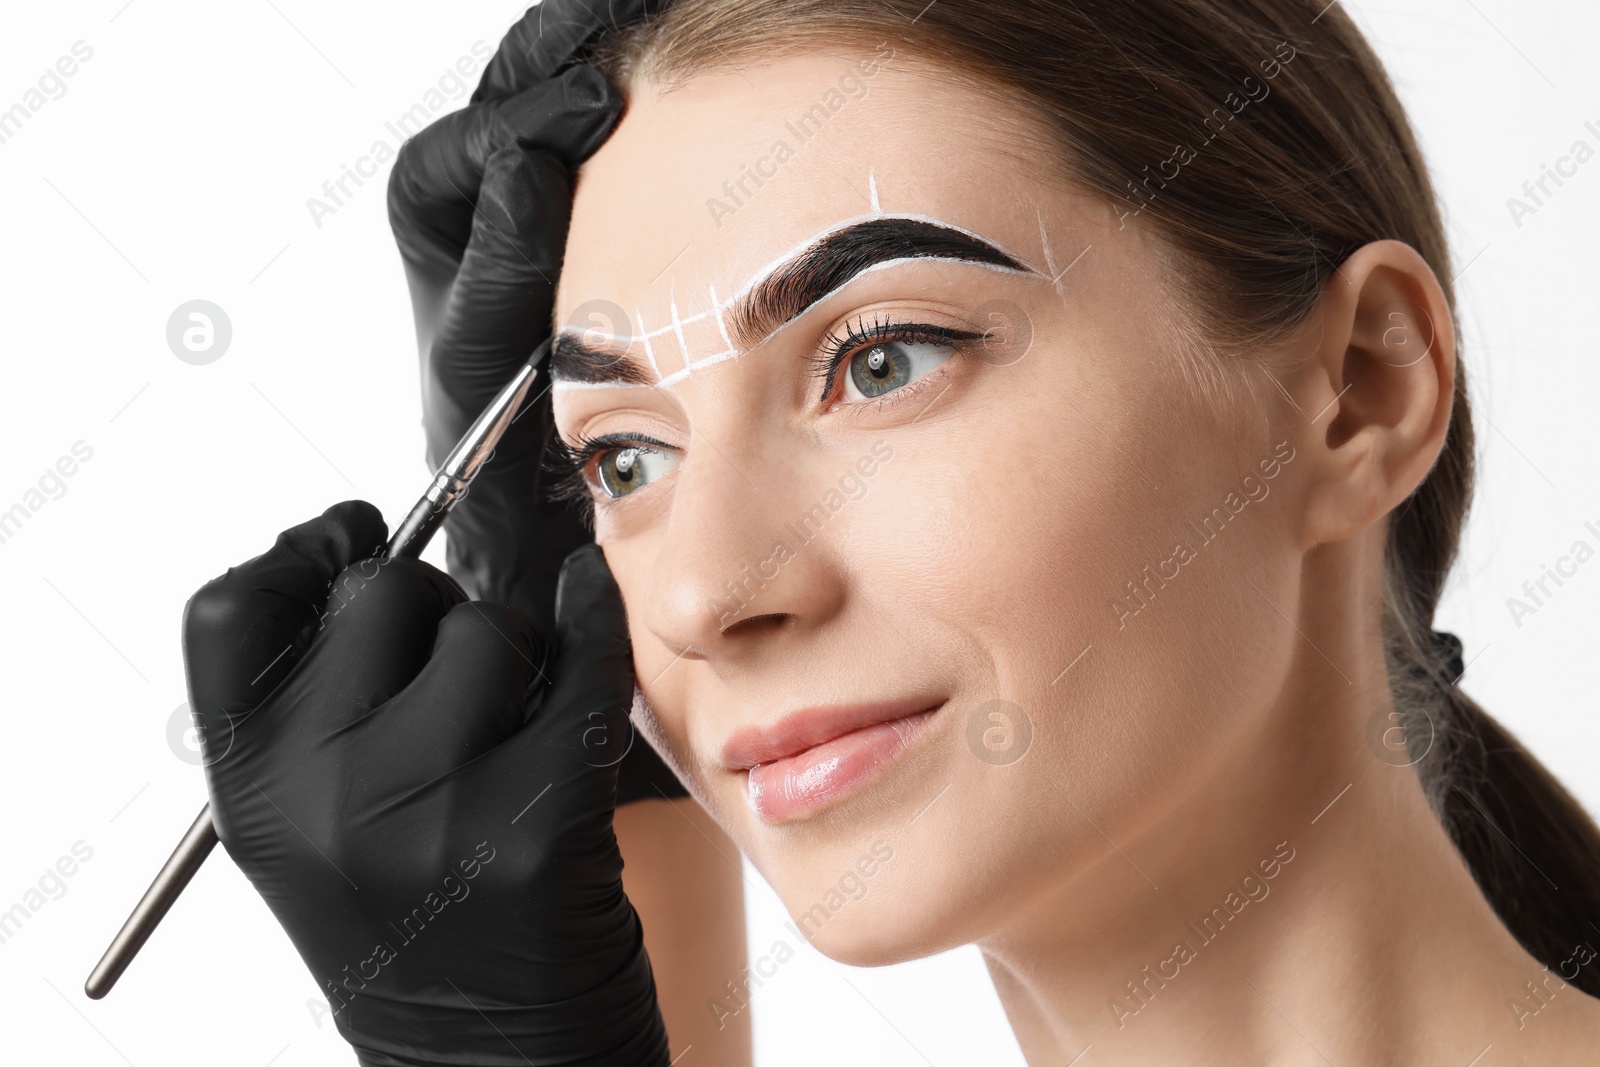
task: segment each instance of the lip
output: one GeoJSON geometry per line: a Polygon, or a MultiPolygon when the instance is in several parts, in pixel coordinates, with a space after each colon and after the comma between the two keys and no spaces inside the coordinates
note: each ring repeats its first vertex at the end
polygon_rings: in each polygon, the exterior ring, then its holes
{"type": "Polygon", "coordinates": [[[769,726],[740,728],[723,745],[723,762],[730,770],[745,771],[745,795],[753,811],[766,822],[779,822],[794,818],[835,798],[864,781],[909,745],[944,702],[923,697],[890,702],[813,707],[790,712],[769,726]]]}

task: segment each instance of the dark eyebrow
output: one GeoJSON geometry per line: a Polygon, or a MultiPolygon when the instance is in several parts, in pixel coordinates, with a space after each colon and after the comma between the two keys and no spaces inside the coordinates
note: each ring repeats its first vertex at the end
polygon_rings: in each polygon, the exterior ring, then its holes
{"type": "Polygon", "coordinates": [[[734,304],[730,317],[735,335],[744,348],[754,345],[859,274],[881,263],[908,258],[933,258],[985,263],[1021,272],[1035,273],[995,246],[962,230],[921,219],[882,217],[857,223],[824,236],[757,284],[734,304]]]}
{"type": "Polygon", "coordinates": [[[548,366],[551,381],[566,381],[586,383],[618,383],[644,385],[654,385],[658,378],[636,360],[626,355],[626,346],[616,340],[601,344],[592,344],[584,340],[581,334],[563,332],[556,335],[552,343],[548,366]]]}
{"type": "MultiPolygon", "coordinates": [[[[755,285],[732,305],[729,318],[738,344],[747,348],[757,343],[862,272],[881,263],[912,258],[945,259],[983,263],[1025,273],[1037,273],[992,244],[962,230],[921,219],[882,217],[862,221],[823,236],[755,285]]],[[[612,341],[609,347],[589,344],[578,333],[560,333],[553,342],[549,368],[552,380],[597,383],[653,384],[658,378],[638,361],[626,355],[621,344],[612,341]]]]}

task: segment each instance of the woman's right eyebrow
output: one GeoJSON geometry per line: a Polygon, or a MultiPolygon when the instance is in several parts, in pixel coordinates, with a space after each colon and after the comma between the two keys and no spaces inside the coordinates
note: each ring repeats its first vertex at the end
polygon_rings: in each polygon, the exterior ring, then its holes
{"type": "MultiPolygon", "coordinates": [[[[863,272],[891,262],[925,258],[965,261],[1025,274],[1039,274],[991,242],[969,231],[922,216],[876,216],[832,230],[779,262],[729,301],[727,309],[737,344],[744,348],[752,347],[863,272]]],[[[550,365],[551,380],[590,384],[653,385],[660,379],[654,370],[627,354],[630,338],[612,337],[597,345],[578,328],[566,328],[553,340],[550,365]]]]}
{"type": "Polygon", "coordinates": [[[588,384],[655,385],[659,377],[637,360],[627,355],[627,345],[615,337],[598,344],[586,340],[583,332],[564,332],[557,333],[553,340],[549,360],[550,380],[588,384]]]}

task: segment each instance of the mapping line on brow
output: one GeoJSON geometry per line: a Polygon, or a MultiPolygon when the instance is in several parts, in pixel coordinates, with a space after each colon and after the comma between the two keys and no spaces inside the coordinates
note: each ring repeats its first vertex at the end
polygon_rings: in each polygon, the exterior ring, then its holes
{"type": "MultiPolygon", "coordinates": [[[[629,342],[659,337],[674,333],[676,327],[670,323],[657,329],[626,334],[616,334],[597,329],[570,325],[564,326],[557,332],[564,334],[573,334],[582,337],[594,337],[607,341],[620,341],[629,342]]],[[[680,316],[679,321],[680,325],[689,325],[712,316],[713,312],[702,312],[687,316],[680,316]]],[[[642,317],[636,304],[635,317],[642,324],[642,317]]]]}
{"type": "MultiPolygon", "coordinates": [[[[725,300],[717,299],[712,287],[712,310],[685,318],[677,311],[674,292],[671,296],[672,323],[658,330],[645,330],[633,337],[564,326],[563,331],[630,344],[635,337],[644,341],[648,358],[659,379],[655,387],[668,387],[688,377],[695,370],[742,355],[729,338],[723,318],[724,312],[740,303],[753,289],[801,259],[804,252],[823,243],[828,237],[864,223],[892,219],[915,222],[961,234],[1000,253],[1022,268],[983,260],[921,253],[882,260],[850,275],[833,288],[808,303],[807,307],[777,326],[748,348],[760,347],[801,318],[808,309],[832,297],[863,275],[909,262],[942,259],[1011,274],[1040,276],[1058,288],[1059,276],[1051,277],[1024,257],[971,230],[918,212],[890,215],[856,215],[835,223],[809,238],[797,243],[753,274],[739,290],[725,300]],[[695,361],[688,350],[681,326],[714,316],[729,348],[695,361]],[[649,338],[674,333],[684,354],[685,366],[662,378],[649,338]]],[[[575,383],[559,382],[555,385],[592,387],[604,384],[636,386],[640,383],[575,383]]],[[[1047,266],[1053,271],[1054,261],[1046,245],[1047,266]]],[[[636,317],[643,326],[643,318],[636,307],[636,317]]]]}
{"type": "MultiPolygon", "coordinates": [[[[712,309],[677,320],[686,326],[717,315],[721,315],[747,296],[757,286],[813,245],[861,223],[892,219],[938,226],[987,246],[1022,264],[1022,272],[1005,267],[996,267],[1011,274],[1034,274],[1046,279],[1055,277],[1053,268],[1048,274],[1026,258],[977,232],[927,214],[898,213],[894,214],[858,214],[819,231],[792,246],[752,275],[726,301],[718,301],[712,309]]],[[[630,338],[597,330],[582,330],[576,326],[563,326],[562,333],[579,333],[611,341],[658,338],[675,330],[675,326],[666,325],[658,330],[646,330],[630,338]]],[[[931,256],[906,256],[906,259],[927,259],[931,256]]]]}
{"type": "Polygon", "coordinates": [[[1063,284],[1061,280],[1092,247],[1090,243],[1064,268],[1057,271],[1041,209],[1036,206],[1036,215],[1039,225],[1040,237],[1052,287],[1065,303],[1066,297],[1063,284]]]}
{"type": "Polygon", "coordinates": [[[638,389],[644,387],[641,383],[613,380],[594,382],[583,382],[566,379],[553,381],[550,387],[553,392],[583,391],[609,389],[638,389]]]}
{"type": "Polygon", "coordinates": [[[675,298],[675,277],[669,280],[669,307],[672,326],[681,351],[685,370],[692,370],[694,363],[693,357],[688,347],[675,298]]]}
{"type": "MultiPolygon", "coordinates": [[[[700,360],[691,359],[682,329],[676,332],[685,357],[685,366],[655,382],[655,388],[666,388],[690,376],[693,371],[738,356],[739,352],[728,333],[723,316],[725,306],[719,303],[713,283],[708,283],[708,290],[719,331],[729,347],[700,360]]],[[[671,305],[675,324],[691,321],[678,318],[675,296],[671,296],[671,305]]],[[[707,317],[702,315],[695,318],[707,317]]]]}
{"type": "Polygon", "coordinates": [[[694,371],[736,357],[739,353],[737,348],[730,347],[705,358],[686,363],[684,367],[663,377],[652,355],[650,362],[659,379],[653,384],[619,380],[611,380],[596,382],[583,382],[563,378],[552,383],[552,388],[560,390],[584,390],[614,388],[626,388],[635,389],[647,386],[653,388],[665,388],[674,385],[688,377],[694,371]]]}
{"type": "Polygon", "coordinates": [[[1038,222],[1040,238],[1047,269],[1052,280],[1057,277],[1055,263],[1042,214],[1042,210],[1036,206],[1036,217],[1038,222]]]}
{"type": "MultiPolygon", "coordinates": [[[[954,231],[998,250],[1026,268],[1021,272],[996,264],[987,264],[972,260],[956,261],[986,266],[1009,273],[1029,273],[1049,279],[1053,273],[1046,273],[1027,258],[1014,252],[995,241],[963,227],[926,215],[911,213],[899,213],[892,215],[857,215],[830,226],[812,237],[799,242],[758,270],[729,298],[716,302],[712,310],[680,318],[680,324],[688,325],[713,316],[718,316],[735,305],[761,282],[796,258],[798,254],[831,235],[859,223],[883,218],[900,219],[925,223],[954,231]]],[[[562,331],[594,336],[607,340],[647,339],[674,332],[675,326],[669,325],[653,330],[645,331],[630,337],[570,326],[564,327],[562,331]]],[[[943,257],[909,256],[897,261],[943,257]]]]}
{"type": "MultiPolygon", "coordinates": [[[[687,361],[684,367],[662,378],[651,351],[646,334],[645,338],[647,356],[660,379],[649,387],[664,388],[673,386],[689,377],[693,371],[739,357],[743,353],[730,343],[730,347],[699,360],[687,361]]],[[[883,270],[936,257],[915,255],[881,261],[856,273],[844,282],[819,297],[811,306],[823,303],[862,277],[883,270]]],[[[639,388],[642,383],[622,381],[590,382],[574,382],[567,379],[553,382],[553,389],[639,388]]],[[[973,260],[954,260],[954,262],[1009,274],[1036,274],[1031,270],[1021,272],[1003,265],[973,260]]],[[[801,320],[803,313],[781,324],[749,348],[754,349],[766,343],[801,320]]],[[[659,336],[663,331],[654,331],[649,336],[659,336]]],[[[596,331],[592,331],[600,336],[612,337],[596,331]]],[[[719,327],[721,321],[719,308],[719,327]]]]}
{"type": "MultiPolygon", "coordinates": [[[[918,213],[896,213],[891,215],[862,214],[845,219],[792,246],[785,252],[754,273],[722,306],[726,308],[734,306],[760,283],[797,258],[799,254],[835,234],[863,222],[877,221],[881,219],[899,219],[923,223],[957,232],[978,242],[996,249],[1027,268],[1027,272],[1044,276],[1042,272],[1025,258],[1006,248],[998,242],[966,228],[934,217],[918,213]]],[[[1020,273],[1009,268],[996,268],[1012,273],[1020,273]]]]}
{"type": "Polygon", "coordinates": [[[875,173],[874,169],[869,167],[869,184],[870,202],[873,213],[879,216],[883,214],[878,191],[875,179],[875,173]]]}
{"type": "Polygon", "coordinates": [[[656,388],[667,388],[689,377],[692,371],[698,369],[736,357],[739,353],[737,349],[729,349],[691,364],[688,364],[664,378],[657,384],[656,388]]]}
{"type": "Polygon", "coordinates": [[[723,314],[723,309],[719,303],[717,296],[714,282],[708,282],[708,292],[711,304],[715,311],[717,324],[722,337],[730,349],[736,347],[727,330],[723,314]]]}
{"type": "MultiPolygon", "coordinates": [[[[654,356],[653,349],[649,342],[650,332],[646,331],[642,334],[648,362],[659,379],[662,375],[654,356]]],[[[635,317],[640,325],[644,325],[642,312],[636,304],[635,317]]],[[[616,340],[621,338],[611,337],[607,340],[616,340]]]]}
{"type": "MultiPolygon", "coordinates": [[[[671,323],[659,328],[627,335],[608,333],[604,331],[573,326],[563,326],[561,332],[577,334],[583,336],[593,336],[606,340],[646,340],[650,338],[665,336],[674,332],[675,327],[671,323]]],[[[689,325],[710,317],[713,312],[702,312],[678,319],[680,324],[689,325]]],[[[639,317],[637,305],[635,317],[639,317]]]]}
{"type": "MultiPolygon", "coordinates": [[[[884,260],[855,273],[847,280],[820,296],[811,306],[815,306],[833,297],[861,277],[911,262],[918,262],[940,258],[923,255],[909,255],[890,260],[884,260]]],[[[948,261],[1014,275],[1033,273],[1033,271],[1018,271],[1000,264],[964,259],[948,261]]],[[[755,348],[765,343],[803,318],[803,313],[779,325],[750,347],[755,348]]]]}

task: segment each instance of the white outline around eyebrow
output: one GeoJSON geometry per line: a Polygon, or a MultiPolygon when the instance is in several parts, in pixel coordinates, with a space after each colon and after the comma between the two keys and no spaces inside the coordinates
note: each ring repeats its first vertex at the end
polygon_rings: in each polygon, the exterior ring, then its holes
{"type": "MultiPolygon", "coordinates": [[[[1001,265],[970,260],[950,261],[1011,274],[1033,274],[1049,280],[1052,276],[995,240],[953,223],[920,213],[879,213],[856,215],[832,224],[810,237],[799,242],[758,270],[727,300],[719,302],[713,298],[713,309],[684,318],[677,316],[673,297],[673,322],[667,326],[628,337],[571,326],[562,327],[559,332],[628,343],[635,339],[643,339],[652,368],[661,376],[648,340],[652,337],[674,332],[683,346],[682,327],[715,315],[722,328],[722,314],[762,281],[793,260],[802,251],[834,233],[859,223],[881,218],[894,218],[927,223],[950,229],[996,248],[1028,268],[1024,272],[1001,265]]],[[[741,355],[722,329],[729,348],[700,360],[690,360],[684,345],[685,366],[647,387],[639,383],[613,381],[593,382],[555,381],[551,387],[558,389],[631,388],[667,388],[687,378],[694,371],[741,355]]],[[[829,298],[864,275],[907,262],[931,258],[924,256],[908,256],[900,259],[882,261],[854,275],[844,283],[820,297],[817,304],[829,298]]],[[[750,347],[760,347],[798,320],[791,318],[750,347]]],[[[636,307],[636,317],[643,323],[636,307]]]]}
{"type": "Polygon", "coordinates": [[[736,347],[728,333],[723,315],[724,309],[718,302],[714,282],[708,282],[708,291],[713,309],[714,307],[719,331],[726,344],[731,348],[736,347]]]}
{"type": "Polygon", "coordinates": [[[671,318],[671,324],[684,359],[685,366],[690,367],[694,362],[688,348],[680,315],[676,304],[675,293],[675,275],[669,282],[669,310],[671,318]]]}
{"type": "MultiPolygon", "coordinates": [[[[742,352],[728,339],[724,328],[724,339],[729,341],[729,347],[702,359],[686,362],[685,366],[652,384],[620,381],[584,382],[562,379],[552,382],[552,388],[579,390],[615,388],[668,388],[689,377],[692,372],[740,356],[742,352]]],[[[879,271],[911,262],[920,262],[933,257],[921,256],[907,256],[895,259],[881,261],[854,274],[847,282],[822,295],[815,303],[823,302],[860,278],[879,271]]],[[[644,340],[650,364],[660,377],[660,372],[652,353],[649,338],[671,332],[677,327],[680,341],[682,340],[681,326],[708,317],[712,313],[702,313],[691,317],[680,319],[672,325],[637,335],[644,340]]],[[[1002,265],[969,260],[953,260],[949,262],[1006,273],[1045,277],[1035,270],[1017,271],[1002,265]]],[[[750,348],[764,344],[797,322],[797,318],[782,324],[750,348]]],[[[601,331],[583,331],[572,328],[570,332],[612,340],[621,339],[619,335],[607,334],[601,331]]],[[[721,312],[731,305],[724,304],[716,312],[721,327],[721,312]]]]}

